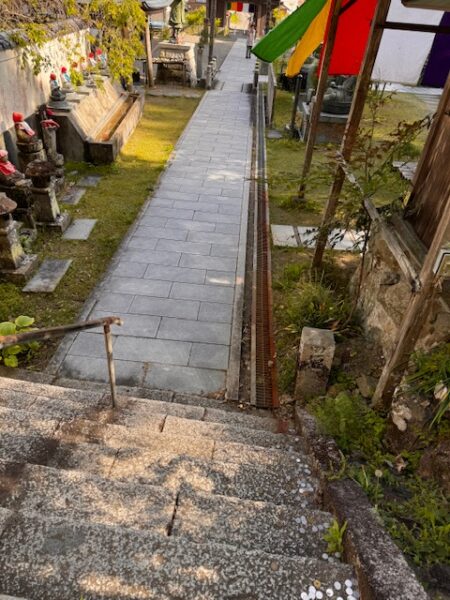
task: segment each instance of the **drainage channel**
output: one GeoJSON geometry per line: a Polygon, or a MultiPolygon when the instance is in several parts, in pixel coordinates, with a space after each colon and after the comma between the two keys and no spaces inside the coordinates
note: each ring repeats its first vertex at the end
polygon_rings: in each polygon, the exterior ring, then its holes
{"type": "Polygon", "coordinates": [[[276,353],[273,333],[272,296],[269,203],[268,187],[266,175],[265,116],[264,96],[258,85],[256,96],[256,150],[254,158],[254,235],[252,281],[251,342],[251,403],[260,408],[279,408],[277,387],[276,360],[276,353]]]}

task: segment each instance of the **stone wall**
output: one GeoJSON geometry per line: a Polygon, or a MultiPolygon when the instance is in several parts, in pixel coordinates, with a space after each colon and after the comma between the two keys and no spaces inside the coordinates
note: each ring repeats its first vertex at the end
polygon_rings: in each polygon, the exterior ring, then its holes
{"type": "MultiPolygon", "coordinates": [[[[359,305],[362,314],[364,326],[368,334],[374,338],[380,345],[386,358],[390,355],[396,340],[401,322],[411,297],[411,286],[399,268],[395,259],[382,237],[379,233],[373,233],[371,238],[365,260],[364,274],[359,305]]],[[[437,293],[428,320],[423,326],[416,348],[428,349],[438,342],[448,339],[450,328],[450,309],[442,294],[437,293]]],[[[359,275],[359,270],[355,276],[354,282],[359,275]]]]}
{"type": "Polygon", "coordinates": [[[62,35],[49,43],[43,48],[44,64],[41,72],[35,76],[30,65],[22,65],[20,49],[14,47],[6,48],[0,45],[0,80],[1,84],[0,105],[0,147],[6,148],[10,153],[12,160],[15,161],[15,140],[13,128],[12,114],[14,111],[23,113],[32,126],[34,125],[34,114],[38,106],[48,100],[50,91],[49,78],[50,73],[54,71],[59,74],[61,66],[69,66],[68,56],[87,55],[86,30],[80,30],[66,35],[62,35]]]}

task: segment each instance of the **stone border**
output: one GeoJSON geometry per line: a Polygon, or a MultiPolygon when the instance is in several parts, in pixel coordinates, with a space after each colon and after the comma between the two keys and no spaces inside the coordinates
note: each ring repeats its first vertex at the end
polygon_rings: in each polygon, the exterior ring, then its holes
{"type": "Polygon", "coordinates": [[[427,594],[399,548],[395,544],[381,522],[363,490],[354,482],[347,478],[331,481],[325,476],[330,470],[339,471],[342,465],[342,456],[334,440],[320,433],[315,418],[304,410],[296,407],[295,414],[296,427],[305,439],[312,453],[322,485],[324,506],[334,514],[340,523],[347,522],[347,528],[344,538],[344,547],[345,557],[355,568],[362,600],[430,600],[427,594]]]}
{"type": "MultiPolygon", "coordinates": [[[[144,201],[134,221],[122,239],[100,281],[93,288],[84,303],[82,310],[78,316],[78,321],[86,321],[93,310],[98,299],[98,293],[105,282],[112,274],[117,263],[119,251],[124,248],[133,235],[135,229],[139,226],[139,222],[144,213],[147,209],[158,189],[162,178],[167,169],[173,161],[179,146],[182,140],[185,136],[190,126],[191,121],[204,102],[206,96],[206,92],[201,98],[191,117],[179,137],[174,148],[168,158],[164,168],[160,173],[156,182],[154,188],[144,201]]],[[[61,342],[44,371],[45,373],[56,376],[59,369],[78,333],[72,333],[63,337],[61,342]]]]}

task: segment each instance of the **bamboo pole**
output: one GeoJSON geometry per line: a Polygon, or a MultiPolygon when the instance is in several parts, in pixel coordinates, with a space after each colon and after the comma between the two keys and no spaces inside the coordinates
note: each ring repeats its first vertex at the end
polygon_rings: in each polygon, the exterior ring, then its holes
{"type": "MultiPolygon", "coordinates": [[[[384,23],[385,23],[391,0],[379,0],[373,20],[362,66],[357,81],[350,112],[340,150],[345,161],[349,161],[356,138],[370,84],[372,72],[382,37],[384,23]]],[[[338,202],[345,178],[345,173],[339,164],[336,169],[333,183],[323,217],[316,244],[312,265],[312,269],[317,269],[321,266],[330,228],[335,215],[338,202]]]]}
{"type": "Polygon", "coordinates": [[[299,200],[304,198],[306,180],[310,170],[319,121],[322,108],[323,100],[327,87],[328,77],[328,73],[337,32],[342,0],[335,0],[332,9],[332,14],[329,31],[326,41],[324,56],[316,94],[312,104],[309,129],[301,178],[298,193],[299,200]]]}
{"type": "Polygon", "coordinates": [[[152,54],[151,40],[150,33],[150,26],[149,17],[147,17],[145,32],[145,44],[147,63],[147,87],[154,87],[153,59],[152,54]]]}

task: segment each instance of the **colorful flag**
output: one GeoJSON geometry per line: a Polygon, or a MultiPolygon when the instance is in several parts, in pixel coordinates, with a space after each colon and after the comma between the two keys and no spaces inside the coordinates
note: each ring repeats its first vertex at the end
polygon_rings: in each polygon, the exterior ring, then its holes
{"type": "Polygon", "coordinates": [[[317,48],[323,41],[327,27],[328,17],[332,4],[332,0],[328,0],[323,8],[311,23],[307,30],[301,38],[298,43],[295,50],[290,59],[287,66],[286,73],[287,77],[293,77],[298,74],[305,61],[317,48]]]}
{"type": "MultiPolygon", "coordinates": [[[[347,0],[341,4],[341,10],[328,75],[358,75],[364,55],[376,6],[378,0],[347,0]]],[[[329,18],[325,40],[327,36],[330,23],[329,18]]],[[[322,54],[319,70],[321,68],[323,53],[322,54]]]]}
{"type": "Polygon", "coordinates": [[[297,43],[304,35],[310,26],[328,2],[328,0],[307,0],[290,15],[284,19],[273,29],[267,34],[253,47],[252,51],[257,57],[266,62],[272,62],[281,55],[297,43]]]}

